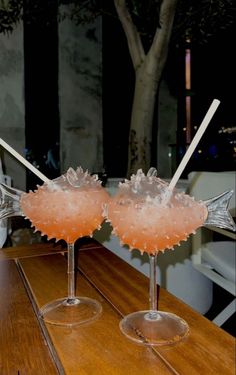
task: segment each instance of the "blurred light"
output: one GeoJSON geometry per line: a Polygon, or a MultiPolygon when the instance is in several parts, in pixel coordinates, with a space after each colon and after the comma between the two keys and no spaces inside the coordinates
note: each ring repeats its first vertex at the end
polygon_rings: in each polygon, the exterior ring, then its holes
{"type": "Polygon", "coordinates": [[[226,127],[221,127],[220,131],[219,129],[218,132],[219,134],[223,133],[227,133],[230,134],[236,132],[236,127],[234,126],[230,127],[224,128],[226,127]]]}

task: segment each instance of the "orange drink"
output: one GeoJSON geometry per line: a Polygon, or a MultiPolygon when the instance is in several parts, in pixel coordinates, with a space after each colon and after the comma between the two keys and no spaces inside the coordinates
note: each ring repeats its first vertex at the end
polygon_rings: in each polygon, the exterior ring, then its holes
{"type": "Polygon", "coordinates": [[[183,240],[186,240],[190,233],[194,233],[196,228],[200,227],[205,221],[207,217],[207,208],[202,202],[198,202],[188,195],[179,192],[175,190],[173,192],[168,189],[168,184],[154,176],[146,176],[139,171],[137,176],[133,176],[130,181],[127,180],[119,186],[118,193],[108,202],[108,218],[112,224],[114,233],[119,237],[122,243],[129,245],[130,248],[137,248],[142,252],[146,252],[152,254],[172,248],[183,240]]]}
{"type": "Polygon", "coordinates": [[[29,218],[33,226],[40,231],[42,235],[47,235],[49,239],[54,238],[57,240],[63,239],[68,243],[72,243],[77,239],[84,236],[91,236],[94,230],[100,227],[103,220],[103,208],[105,203],[109,197],[105,189],[101,186],[100,182],[96,181],[93,176],[89,176],[89,183],[82,183],[78,186],[67,183],[61,178],[55,180],[49,183],[45,183],[33,192],[25,193],[21,195],[21,207],[26,217],[29,218]]]}

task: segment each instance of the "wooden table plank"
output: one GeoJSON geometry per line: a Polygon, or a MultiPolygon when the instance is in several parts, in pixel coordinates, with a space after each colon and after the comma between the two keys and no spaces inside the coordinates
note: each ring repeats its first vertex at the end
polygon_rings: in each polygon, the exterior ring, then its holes
{"type": "MultiPolygon", "coordinates": [[[[97,374],[102,375],[121,375],[128,374],[132,375],[177,374],[174,370],[167,366],[151,348],[139,346],[127,340],[122,334],[119,329],[120,316],[106,300],[88,282],[85,278],[77,273],[77,290],[79,295],[95,298],[101,302],[103,309],[102,315],[95,321],[89,324],[70,328],[62,327],[46,324],[50,339],[59,358],[66,374],[85,375],[97,374]]],[[[50,257],[46,256],[20,259],[19,264],[30,288],[34,299],[38,307],[54,299],[65,296],[67,292],[66,262],[63,256],[57,255],[50,255],[50,257]]]]}
{"type": "MultiPolygon", "coordinates": [[[[4,260],[15,259],[19,259],[27,257],[33,257],[37,256],[55,254],[63,252],[63,253],[67,253],[67,249],[66,245],[64,241],[61,241],[57,243],[51,242],[44,242],[33,244],[12,247],[0,248],[0,261],[4,260]]],[[[76,247],[81,250],[98,249],[102,246],[96,241],[91,239],[84,238],[76,241],[76,247]]]]}
{"type": "Polygon", "coordinates": [[[14,247],[9,247],[0,249],[0,261],[11,259],[15,259],[29,257],[33,257],[37,256],[54,254],[66,251],[68,251],[59,244],[47,243],[38,243],[36,244],[30,245],[26,245],[14,247]]]}
{"type": "Polygon", "coordinates": [[[30,302],[14,261],[0,262],[0,375],[40,375],[45,374],[50,375],[59,374],[53,362],[40,329],[39,328],[37,319],[34,313],[30,302]]]}
{"type": "MultiPolygon", "coordinates": [[[[190,335],[186,340],[173,347],[160,347],[155,349],[174,367],[177,372],[184,375],[194,374],[235,375],[235,341],[233,337],[218,327],[201,315],[166,291],[161,288],[159,298],[159,309],[165,311],[173,312],[187,321],[190,327],[190,335]]],[[[96,286],[104,297],[109,300],[112,305],[115,306],[122,316],[138,310],[144,310],[148,308],[148,278],[147,278],[125,262],[109,251],[101,247],[98,251],[98,249],[80,252],[79,257],[79,268],[92,284],[96,286]]]]}

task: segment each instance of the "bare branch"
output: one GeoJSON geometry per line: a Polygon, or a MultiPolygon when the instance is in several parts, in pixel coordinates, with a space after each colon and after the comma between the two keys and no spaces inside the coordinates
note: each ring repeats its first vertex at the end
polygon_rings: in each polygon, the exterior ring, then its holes
{"type": "Polygon", "coordinates": [[[136,27],[133,22],[130,14],[128,9],[126,5],[126,1],[124,0],[114,0],[114,4],[121,23],[123,27],[127,40],[130,54],[133,64],[135,70],[141,63],[145,58],[145,54],[141,39],[136,27]]]}
{"type": "Polygon", "coordinates": [[[167,54],[168,50],[168,46],[172,30],[173,23],[175,15],[176,6],[178,0],[163,0],[160,11],[160,20],[159,18],[160,27],[158,27],[154,36],[153,42],[151,47],[149,53],[153,55],[160,60],[160,62],[164,64],[167,54]]]}

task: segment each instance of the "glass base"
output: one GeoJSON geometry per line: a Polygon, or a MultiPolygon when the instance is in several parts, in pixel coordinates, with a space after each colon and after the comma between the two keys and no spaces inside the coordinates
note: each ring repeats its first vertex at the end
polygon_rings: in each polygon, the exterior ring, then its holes
{"type": "Polygon", "coordinates": [[[146,310],[132,313],[126,316],[121,320],[120,324],[120,328],[122,332],[125,336],[139,344],[153,346],[174,345],[183,339],[186,338],[189,332],[189,328],[187,323],[176,315],[168,312],[146,310]]]}
{"type": "Polygon", "coordinates": [[[75,297],[70,299],[67,297],[52,301],[45,305],[40,309],[40,316],[46,323],[63,326],[73,326],[88,323],[98,318],[102,311],[102,307],[100,303],[96,300],[85,297],[75,297]]]}

